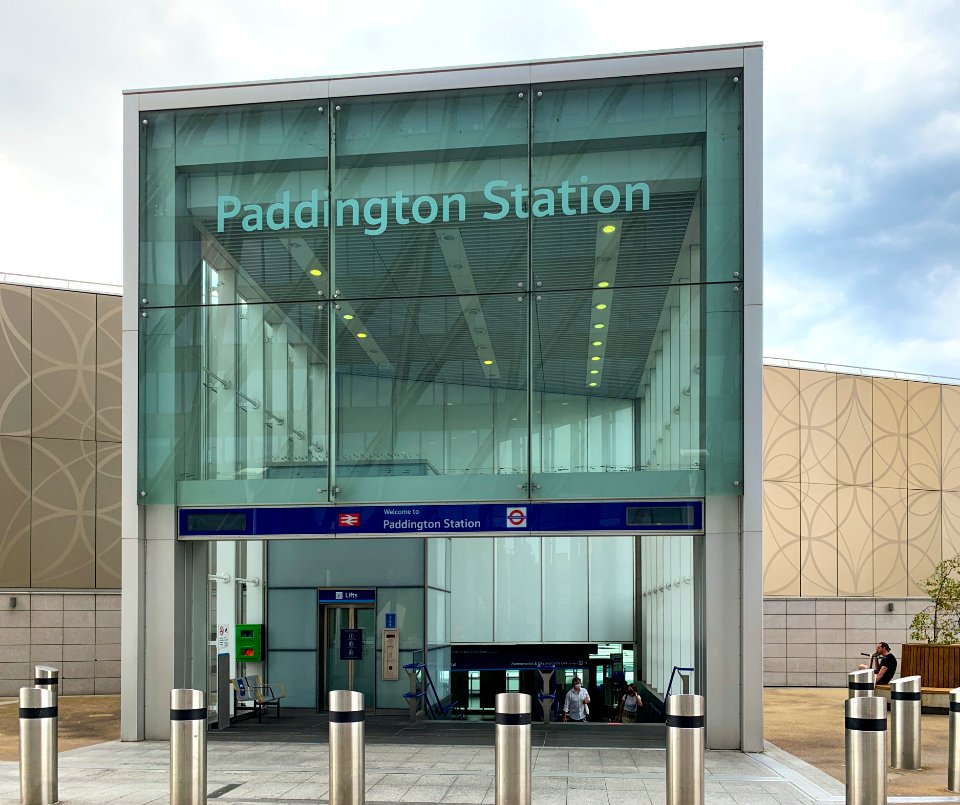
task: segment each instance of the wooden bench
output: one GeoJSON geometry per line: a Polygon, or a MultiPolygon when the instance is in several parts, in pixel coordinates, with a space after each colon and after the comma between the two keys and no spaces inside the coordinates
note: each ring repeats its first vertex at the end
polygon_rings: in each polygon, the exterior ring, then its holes
{"type": "Polygon", "coordinates": [[[905,643],[902,648],[902,655],[900,665],[900,676],[920,676],[924,687],[950,690],[960,686],[960,645],[934,645],[905,643]]]}

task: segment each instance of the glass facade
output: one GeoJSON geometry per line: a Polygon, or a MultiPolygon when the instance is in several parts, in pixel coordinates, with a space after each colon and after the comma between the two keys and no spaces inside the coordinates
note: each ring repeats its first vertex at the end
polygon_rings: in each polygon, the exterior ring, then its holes
{"type": "MultiPolygon", "coordinates": [[[[733,70],[704,73],[143,113],[141,119],[139,486],[141,503],[209,504],[690,497],[740,494],[742,473],[742,103],[733,70]]],[[[447,652],[449,578],[429,585],[439,618],[427,625],[430,652],[447,652]]],[[[531,624],[493,621],[490,628],[525,635],[531,624]]],[[[490,558],[513,568],[517,556],[490,558]]]]}

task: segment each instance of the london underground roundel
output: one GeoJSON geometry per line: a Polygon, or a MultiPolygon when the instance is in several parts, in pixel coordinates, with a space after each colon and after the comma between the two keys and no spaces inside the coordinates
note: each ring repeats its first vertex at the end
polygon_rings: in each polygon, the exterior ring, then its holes
{"type": "Polygon", "coordinates": [[[506,511],[506,528],[525,528],[527,518],[526,507],[508,507],[506,511]]]}

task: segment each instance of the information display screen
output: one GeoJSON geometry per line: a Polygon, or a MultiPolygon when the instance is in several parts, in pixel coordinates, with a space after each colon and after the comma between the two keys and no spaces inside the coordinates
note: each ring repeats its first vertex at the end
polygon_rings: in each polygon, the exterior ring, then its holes
{"type": "Polygon", "coordinates": [[[229,533],[246,532],[248,524],[248,516],[246,512],[234,512],[212,513],[197,512],[193,513],[188,511],[185,515],[185,530],[189,533],[229,533]]]}
{"type": "Polygon", "coordinates": [[[630,527],[661,526],[682,526],[691,527],[695,525],[696,515],[696,508],[688,503],[677,503],[679,504],[628,506],[626,510],[626,525],[630,527]]]}

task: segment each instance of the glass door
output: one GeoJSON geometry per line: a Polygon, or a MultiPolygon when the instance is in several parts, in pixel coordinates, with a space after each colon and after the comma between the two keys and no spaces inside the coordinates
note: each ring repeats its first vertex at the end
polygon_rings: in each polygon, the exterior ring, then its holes
{"type": "Polygon", "coordinates": [[[374,705],[376,656],[375,651],[375,609],[371,607],[327,605],[323,607],[320,620],[321,642],[324,648],[323,661],[319,688],[322,692],[319,703],[319,709],[326,709],[329,692],[333,690],[353,690],[363,693],[366,707],[373,710],[374,705]],[[341,649],[342,633],[344,629],[361,630],[361,659],[342,659],[341,649]]]}

